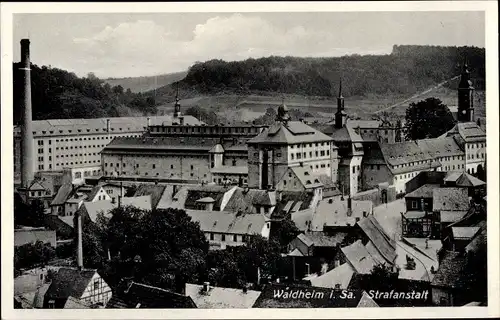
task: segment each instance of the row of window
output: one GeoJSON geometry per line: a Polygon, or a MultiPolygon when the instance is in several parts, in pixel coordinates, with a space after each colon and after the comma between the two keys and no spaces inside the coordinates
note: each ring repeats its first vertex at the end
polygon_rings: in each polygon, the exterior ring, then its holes
{"type": "MultiPolygon", "coordinates": [[[[103,145],[84,145],[76,146],[56,147],[56,150],[61,150],[76,149],[81,148],[79,149],[86,148],[103,148],[105,147],[104,143],[103,145]]],[[[49,152],[51,152],[51,149],[49,149],[49,152]]],[[[42,151],[43,153],[43,148],[42,151]]]]}
{"type": "Polygon", "coordinates": [[[155,126],[151,128],[151,132],[176,133],[204,133],[208,134],[227,133],[252,133],[256,134],[260,132],[260,127],[202,127],[198,126],[194,127],[172,126],[155,126]]]}
{"type": "MultiPolygon", "coordinates": [[[[215,238],[215,233],[208,232],[209,236],[209,239],[213,241],[215,238]]],[[[234,234],[236,235],[232,235],[232,240],[233,242],[237,242],[238,241],[237,239],[238,235],[234,234]]],[[[242,235],[242,242],[247,242],[247,235],[242,235]]],[[[221,241],[226,241],[226,236],[225,234],[221,234],[221,241]]],[[[230,236],[229,234],[228,236],[230,236]]]]}
{"type": "Polygon", "coordinates": [[[69,154],[63,155],[56,155],[56,158],[62,157],[61,158],[67,157],[65,158],[69,157],[78,156],[80,157],[85,156],[97,156],[97,153],[86,153],[82,154],[73,154],[67,155],[69,154]]]}
{"type": "Polygon", "coordinates": [[[290,145],[291,150],[292,149],[297,148],[302,148],[310,147],[308,148],[315,146],[313,147],[324,146],[328,146],[331,144],[327,142],[322,142],[320,143],[314,143],[302,144],[290,145]]]}
{"type": "MultiPolygon", "coordinates": [[[[120,175],[127,175],[127,172],[125,171],[104,171],[104,175],[106,176],[115,174],[120,175]]],[[[194,177],[199,178],[194,172],[191,172],[189,177],[196,178],[194,177]]],[[[148,173],[147,171],[142,174],[144,176],[149,176],[149,172],[148,173]]],[[[157,171],[154,176],[159,177],[160,175],[159,171],[158,173],[157,171]]],[[[175,173],[170,173],[170,178],[175,176],[175,173]]],[[[207,174],[203,174],[203,177],[206,178],[207,176],[207,174]]],[[[136,174],[131,174],[134,175],[141,175],[138,173],[134,173],[136,174]]],[[[166,173],[165,175],[162,175],[162,177],[167,177],[166,173]]]]}
{"type": "Polygon", "coordinates": [[[70,162],[62,163],[64,162],[58,163],[57,162],[56,166],[66,166],[70,165],[87,164],[91,164],[95,163],[96,164],[100,163],[100,159],[96,159],[98,160],[80,161],[70,162]]]}
{"type": "MultiPolygon", "coordinates": [[[[295,157],[297,160],[302,159],[306,159],[307,157],[307,152],[302,152],[304,153],[297,152],[296,154],[292,153],[291,154],[291,160],[295,160],[295,157]]],[[[322,157],[331,155],[329,150],[321,150],[320,152],[316,151],[315,152],[315,157],[321,156],[322,157]]],[[[311,150],[309,153],[309,158],[313,158],[313,153],[311,150]]],[[[280,154],[277,155],[280,156],[280,154]]]]}
{"type": "MultiPolygon", "coordinates": [[[[474,154],[467,154],[467,159],[469,160],[473,160],[475,159],[474,154]]],[[[479,159],[484,159],[484,153],[479,153],[481,154],[477,154],[476,158],[479,159]]]]}
{"type": "Polygon", "coordinates": [[[484,143],[474,143],[472,144],[467,144],[467,149],[481,148],[486,147],[486,144],[484,143]]]}
{"type": "MultiPolygon", "coordinates": [[[[83,172],[83,176],[86,177],[88,177],[92,175],[95,176],[100,174],[101,170],[99,168],[98,170],[94,170],[90,171],[91,170],[86,170],[83,172]]],[[[75,175],[75,179],[79,179],[82,178],[82,172],[75,172],[74,177],[75,175]]]]}
{"type": "MultiPolygon", "coordinates": [[[[74,131],[76,132],[81,133],[84,131],[82,129],[78,129],[74,131]]],[[[108,129],[106,128],[101,128],[103,132],[108,132],[108,129]]],[[[111,126],[110,131],[115,131],[115,128],[111,126]]],[[[91,132],[91,129],[87,127],[86,132],[91,132]]],[[[95,128],[95,132],[99,132],[100,130],[99,128],[95,128]]],[[[41,131],[43,135],[47,134],[47,131],[41,131]]],[[[68,133],[73,133],[73,132],[72,128],[71,130],[67,130],[68,133]]],[[[49,131],[50,134],[54,134],[54,131],[52,130],[49,131]]],[[[58,130],[61,134],[65,131],[63,130],[58,130]]],[[[123,128],[119,127],[121,128],[118,128],[119,131],[123,131],[123,128]]],[[[38,133],[35,131],[33,131],[33,135],[35,135],[38,133]]],[[[128,131],[131,131],[130,127],[129,126],[128,131]]]]}

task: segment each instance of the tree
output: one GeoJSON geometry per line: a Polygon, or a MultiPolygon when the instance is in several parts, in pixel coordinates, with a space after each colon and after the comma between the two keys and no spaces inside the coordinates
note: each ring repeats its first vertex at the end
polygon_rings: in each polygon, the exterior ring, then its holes
{"type": "Polygon", "coordinates": [[[173,209],[146,211],[131,207],[118,207],[111,211],[111,218],[107,221],[103,219],[99,222],[103,235],[102,239],[106,245],[103,251],[109,248],[112,257],[111,261],[103,263],[102,269],[105,276],[112,284],[116,284],[121,279],[125,277],[133,277],[137,281],[163,288],[179,291],[188,282],[198,283],[204,275],[206,256],[208,252],[208,243],[198,223],[192,222],[190,217],[182,210],[173,209]]]}
{"type": "Polygon", "coordinates": [[[42,241],[38,241],[35,243],[30,243],[20,246],[16,247],[14,251],[14,267],[18,270],[24,268],[30,268],[42,265],[45,265],[56,256],[55,249],[48,243],[43,243],[42,241]]]}
{"type": "Polygon", "coordinates": [[[417,103],[411,103],[409,107],[406,111],[405,119],[407,128],[406,137],[409,140],[416,140],[430,138],[435,138],[443,134],[449,130],[454,126],[455,122],[452,114],[446,105],[444,105],[438,98],[428,98],[417,103]]]}
{"type": "Polygon", "coordinates": [[[273,221],[271,227],[270,236],[270,240],[274,240],[278,242],[282,248],[286,250],[287,245],[301,233],[293,221],[289,219],[284,219],[279,221],[273,221]]]}
{"type": "Polygon", "coordinates": [[[390,290],[398,278],[398,272],[393,272],[390,266],[380,263],[381,264],[376,264],[373,268],[371,272],[370,282],[372,286],[372,288],[376,288],[381,291],[386,290],[390,290]]]}
{"type": "Polygon", "coordinates": [[[37,199],[33,200],[30,204],[26,204],[20,196],[16,193],[14,196],[14,221],[16,225],[20,225],[36,227],[43,226],[43,223],[45,215],[45,209],[42,201],[37,199]]]}

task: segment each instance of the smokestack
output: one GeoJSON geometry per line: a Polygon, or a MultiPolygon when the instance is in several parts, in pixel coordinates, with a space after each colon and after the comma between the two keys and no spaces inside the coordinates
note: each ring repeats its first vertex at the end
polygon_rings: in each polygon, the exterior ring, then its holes
{"type": "Polygon", "coordinates": [[[30,43],[29,39],[23,39],[20,41],[21,47],[21,67],[18,69],[23,71],[24,89],[22,92],[21,106],[22,112],[22,122],[21,130],[22,138],[21,177],[21,183],[22,187],[27,188],[29,183],[34,179],[33,159],[33,139],[32,116],[31,87],[30,60],[30,43]]]}
{"type": "Polygon", "coordinates": [[[77,217],[77,265],[79,270],[83,270],[83,251],[82,230],[82,223],[81,212],[77,211],[76,213],[77,217]]]}

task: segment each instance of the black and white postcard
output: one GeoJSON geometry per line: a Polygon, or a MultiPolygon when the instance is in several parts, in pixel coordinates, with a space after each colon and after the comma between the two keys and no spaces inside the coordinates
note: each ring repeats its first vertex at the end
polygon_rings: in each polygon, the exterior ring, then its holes
{"type": "Polygon", "coordinates": [[[2,3],[2,109],[2,319],[186,318],[351,317],[499,316],[498,85],[498,33],[497,2],[488,1],[431,2],[123,3],[2,3]]]}

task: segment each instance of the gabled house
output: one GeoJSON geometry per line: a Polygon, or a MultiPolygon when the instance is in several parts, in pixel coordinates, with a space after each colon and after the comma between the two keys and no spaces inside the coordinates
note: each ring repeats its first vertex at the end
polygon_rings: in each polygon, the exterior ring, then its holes
{"type": "Polygon", "coordinates": [[[228,246],[233,246],[244,245],[253,235],[260,235],[265,238],[269,238],[270,226],[271,221],[262,214],[248,214],[235,212],[217,211],[186,210],[187,215],[190,216],[193,222],[199,222],[201,230],[205,235],[210,244],[210,248],[215,250],[220,249],[224,249],[228,246]]]}
{"type": "Polygon", "coordinates": [[[95,270],[64,267],[59,269],[53,278],[45,294],[43,307],[51,309],[60,309],[67,308],[68,299],[73,298],[69,305],[76,303],[84,306],[81,307],[98,308],[106,307],[107,302],[112,298],[112,293],[111,289],[108,285],[95,270]]]}
{"type": "Polygon", "coordinates": [[[54,248],[56,248],[56,232],[53,230],[49,230],[45,228],[21,227],[23,228],[18,228],[14,230],[14,247],[20,246],[31,243],[35,243],[39,241],[49,244],[54,248]]]}
{"type": "Polygon", "coordinates": [[[441,187],[439,184],[424,184],[424,185],[406,195],[405,194],[406,212],[402,214],[402,235],[405,237],[428,237],[437,233],[438,230],[435,230],[435,225],[438,221],[436,216],[433,211],[433,190],[441,187]]]}
{"type": "Polygon", "coordinates": [[[193,300],[197,308],[204,309],[243,309],[252,308],[255,302],[260,295],[261,291],[250,290],[246,287],[241,289],[217,287],[209,286],[211,285],[207,282],[201,285],[186,283],[185,288],[185,296],[193,300]]]}
{"type": "Polygon", "coordinates": [[[322,232],[323,231],[328,233],[335,232],[341,232],[346,231],[355,226],[357,222],[366,217],[372,215],[373,211],[372,202],[364,200],[358,201],[350,199],[335,199],[331,198],[320,201],[316,207],[292,213],[292,219],[300,231],[301,230],[322,232]]]}
{"type": "Polygon", "coordinates": [[[160,308],[164,309],[181,308],[196,308],[196,306],[191,298],[187,296],[160,288],[152,286],[131,281],[122,281],[107,304],[105,309],[147,309],[160,308]]]}

